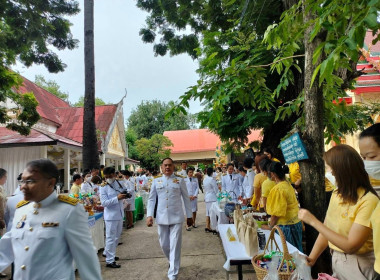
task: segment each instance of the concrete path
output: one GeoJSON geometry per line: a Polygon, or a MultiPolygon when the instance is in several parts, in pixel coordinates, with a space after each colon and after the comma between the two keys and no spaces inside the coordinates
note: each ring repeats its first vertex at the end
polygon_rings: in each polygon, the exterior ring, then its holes
{"type": "MultiPolygon", "coordinates": [[[[122,234],[122,245],[118,246],[116,255],[120,257],[119,263],[123,266],[119,269],[111,269],[105,267],[105,258],[99,254],[99,258],[101,265],[103,279],[107,280],[120,279],[143,279],[162,280],[167,279],[168,262],[162,252],[158,240],[157,229],[156,225],[151,228],[146,227],[144,219],[136,223],[134,228],[129,230],[124,230],[122,234]]],[[[193,229],[189,232],[183,228],[183,237],[181,267],[179,274],[179,280],[206,279],[212,279],[219,280],[226,279],[226,273],[223,267],[225,260],[223,253],[223,249],[219,236],[204,232],[205,224],[205,206],[203,193],[200,193],[198,201],[198,213],[197,222],[198,228],[193,229]]],[[[244,280],[255,280],[256,278],[254,274],[244,274],[244,280]]],[[[237,275],[235,274],[230,277],[231,280],[237,279],[237,275]]]]}

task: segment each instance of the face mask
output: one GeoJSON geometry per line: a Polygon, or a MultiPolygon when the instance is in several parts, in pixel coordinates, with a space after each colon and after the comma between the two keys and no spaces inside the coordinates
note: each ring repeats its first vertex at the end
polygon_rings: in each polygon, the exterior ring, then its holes
{"type": "Polygon", "coordinates": [[[370,177],[374,178],[375,179],[380,180],[380,161],[372,161],[364,160],[365,169],[370,177]]]}
{"type": "Polygon", "coordinates": [[[106,178],[106,182],[109,184],[111,184],[116,180],[113,178],[109,178],[107,180],[106,178]]]}
{"type": "Polygon", "coordinates": [[[327,172],[326,171],[325,176],[331,183],[332,184],[335,186],[336,186],[336,181],[335,176],[333,176],[331,172],[327,172]]]}

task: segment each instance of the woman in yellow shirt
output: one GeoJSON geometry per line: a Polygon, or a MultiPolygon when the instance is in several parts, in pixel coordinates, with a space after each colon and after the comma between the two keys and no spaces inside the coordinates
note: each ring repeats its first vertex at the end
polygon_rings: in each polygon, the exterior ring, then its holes
{"type": "Polygon", "coordinates": [[[303,209],[299,210],[299,218],[319,231],[319,235],[308,258],[309,265],[313,265],[323,251],[329,246],[332,253],[332,267],[334,274],[333,276],[341,280],[361,280],[374,279],[374,259],[372,233],[370,218],[379,200],[378,196],[370,183],[368,175],[365,170],[363,161],[358,153],[351,147],[347,145],[338,145],[326,152],[324,156],[326,167],[331,169],[336,179],[337,188],[332,194],[324,223],[321,222],[307,210],[303,209]]]}
{"type": "MultiPolygon", "coordinates": [[[[370,177],[371,185],[375,187],[375,188],[380,186],[380,122],[369,127],[362,132],[359,137],[359,143],[360,153],[363,159],[366,170],[370,177]]],[[[380,280],[380,204],[379,202],[376,208],[371,217],[371,223],[373,230],[373,241],[374,245],[375,261],[374,268],[376,275],[376,280],[380,280]]]]}
{"type": "Polygon", "coordinates": [[[262,173],[259,165],[262,160],[267,159],[267,156],[263,154],[257,154],[255,158],[256,175],[255,175],[253,183],[254,193],[253,198],[252,196],[251,204],[254,209],[256,209],[260,207],[261,196],[262,192],[262,184],[266,179],[267,177],[262,173]]]}
{"type": "Polygon", "coordinates": [[[269,169],[272,162],[271,160],[267,159],[263,159],[260,163],[259,165],[260,169],[265,176],[266,176],[266,180],[262,183],[262,202],[264,210],[266,211],[267,197],[268,199],[269,194],[272,189],[276,184],[276,182],[271,180],[270,175],[269,177],[270,172],[269,169]]]}
{"type": "Polygon", "coordinates": [[[298,214],[299,208],[294,189],[286,179],[285,172],[281,164],[277,162],[272,162],[270,166],[270,175],[272,179],[276,184],[271,190],[267,199],[267,206],[266,204],[267,213],[271,215],[270,224],[269,228],[264,226],[261,228],[266,229],[270,229],[277,224],[282,230],[285,236],[286,240],[302,252],[302,224],[298,218],[298,214]]]}
{"type": "Polygon", "coordinates": [[[280,160],[279,160],[273,156],[273,154],[272,150],[268,148],[264,148],[263,150],[263,154],[265,155],[272,161],[280,162],[280,160]]]}

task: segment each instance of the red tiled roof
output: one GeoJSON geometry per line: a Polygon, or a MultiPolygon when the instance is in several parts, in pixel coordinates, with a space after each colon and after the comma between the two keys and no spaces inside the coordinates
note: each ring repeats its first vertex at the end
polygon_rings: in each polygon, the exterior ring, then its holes
{"type": "MultiPolygon", "coordinates": [[[[215,151],[217,146],[221,143],[219,136],[211,132],[207,129],[195,129],[193,130],[185,130],[169,131],[165,131],[163,135],[168,137],[172,141],[173,145],[171,148],[171,153],[179,153],[196,152],[211,151],[215,151]]],[[[260,140],[260,130],[255,130],[248,136],[249,142],[256,140],[260,140]]]]}
{"type": "Polygon", "coordinates": [[[81,144],[61,136],[49,132],[43,131],[43,132],[37,129],[31,129],[31,133],[27,136],[20,135],[19,133],[8,129],[5,127],[0,127],[0,144],[2,147],[23,146],[26,144],[29,146],[34,145],[54,145],[59,142],[65,144],[73,146],[81,147],[81,144]]]}
{"type": "Polygon", "coordinates": [[[372,34],[372,32],[371,30],[367,30],[366,35],[364,41],[364,43],[367,48],[369,47],[371,52],[374,52],[379,53],[380,51],[380,44],[378,43],[377,43],[374,45],[372,45],[372,41],[376,38],[378,34],[377,33],[374,37],[372,34]]]}
{"type": "MultiPolygon", "coordinates": [[[[58,112],[62,121],[62,126],[57,129],[56,134],[60,135],[73,140],[77,142],[82,143],[83,137],[83,107],[71,107],[67,108],[57,108],[57,112],[58,112]]],[[[95,119],[97,131],[98,130],[102,132],[107,133],[116,112],[117,105],[105,105],[101,106],[95,106],[95,119]]]]}
{"type": "Polygon", "coordinates": [[[29,92],[33,92],[39,104],[37,110],[41,117],[53,122],[58,125],[62,124],[60,117],[55,109],[60,107],[69,108],[70,104],[66,102],[49,92],[23,77],[23,83],[16,91],[23,94],[29,92]]]}

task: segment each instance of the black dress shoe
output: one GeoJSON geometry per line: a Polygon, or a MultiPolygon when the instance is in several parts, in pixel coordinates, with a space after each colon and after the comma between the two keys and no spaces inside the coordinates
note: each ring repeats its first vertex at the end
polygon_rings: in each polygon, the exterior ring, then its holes
{"type": "Polygon", "coordinates": [[[120,265],[115,262],[111,263],[107,263],[106,266],[106,267],[115,268],[119,268],[122,266],[120,265]]]}
{"type": "Polygon", "coordinates": [[[118,246],[123,244],[123,242],[119,242],[121,243],[118,243],[118,246]]]}

